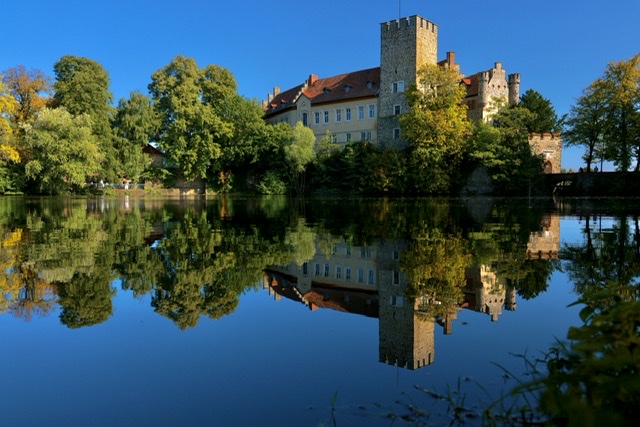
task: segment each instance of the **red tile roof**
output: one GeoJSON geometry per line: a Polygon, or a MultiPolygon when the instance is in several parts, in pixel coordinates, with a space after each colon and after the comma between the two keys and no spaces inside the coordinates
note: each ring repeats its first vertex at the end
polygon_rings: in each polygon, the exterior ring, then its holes
{"type": "Polygon", "coordinates": [[[480,73],[478,73],[471,76],[464,78],[463,81],[467,87],[467,97],[470,97],[478,95],[479,90],[478,79],[478,74],[480,73]]]}
{"type": "Polygon", "coordinates": [[[303,84],[287,90],[277,95],[268,103],[265,114],[267,117],[272,116],[293,107],[299,96],[303,94],[311,100],[312,105],[325,103],[336,102],[351,99],[370,97],[374,97],[378,95],[380,80],[380,67],[369,69],[338,75],[332,77],[320,79],[310,82],[308,81],[303,84]]]}

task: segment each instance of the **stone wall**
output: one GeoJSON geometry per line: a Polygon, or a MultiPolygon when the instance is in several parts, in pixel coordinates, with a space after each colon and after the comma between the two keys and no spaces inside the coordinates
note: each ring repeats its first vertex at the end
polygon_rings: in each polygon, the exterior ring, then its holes
{"type": "Polygon", "coordinates": [[[543,156],[545,163],[545,173],[559,173],[561,169],[562,159],[562,137],[560,133],[531,133],[529,136],[529,143],[534,154],[543,156]]]}
{"type": "Polygon", "coordinates": [[[394,106],[399,105],[401,111],[406,111],[408,107],[403,91],[394,91],[394,83],[402,82],[405,89],[416,82],[417,71],[425,64],[437,64],[438,28],[435,24],[423,18],[414,15],[408,18],[381,23],[380,85],[378,111],[378,142],[385,145],[401,143],[394,136],[394,131],[400,127],[398,118],[394,113],[394,106]]]}

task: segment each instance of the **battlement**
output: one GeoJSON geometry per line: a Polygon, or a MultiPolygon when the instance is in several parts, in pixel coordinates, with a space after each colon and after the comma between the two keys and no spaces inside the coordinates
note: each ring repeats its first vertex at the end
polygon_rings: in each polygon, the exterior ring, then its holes
{"type": "Polygon", "coordinates": [[[381,355],[379,361],[385,364],[411,370],[416,370],[429,365],[433,363],[433,356],[430,352],[426,358],[421,359],[417,359],[407,360],[402,358],[400,359],[392,357],[385,355],[381,355]]]}
{"type": "Polygon", "coordinates": [[[519,84],[520,82],[521,77],[519,73],[513,73],[508,76],[508,80],[509,84],[519,84]]]}
{"type": "Polygon", "coordinates": [[[381,24],[381,31],[383,35],[386,32],[391,32],[402,31],[409,28],[419,28],[427,30],[437,34],[438,30],[438,26],[431,22],[426,19],[416,15],[411,16],[403,18],[398,20],[394,20],[382,23],[381,24]]]}
{"type": "Polygon", "coordinates": [[[562,139],[562,137],[561,133],[557,132],[544,132],[542,133],[530,133],[529,136],[529,140],[534,141],[551,140],[558,139],[562,139]]]}

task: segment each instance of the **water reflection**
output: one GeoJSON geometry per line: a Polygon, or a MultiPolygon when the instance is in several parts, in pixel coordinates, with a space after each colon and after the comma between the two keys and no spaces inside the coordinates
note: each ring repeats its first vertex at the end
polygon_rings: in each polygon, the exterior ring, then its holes
{"type": "Polygon", "coordinates": [[[497,238],[493,234],[473,233],[475,240],[462,238],[462,234],[445,234],[437,228],[424,228],[410,239],[387,239],[374,241],[362,247],[350,243],[352,239],[336,239],[331,242],[316,240],[313,258],[303,262],[292,262],[285,266],[270,266],[265,274],[263,287],[277,300],[283,297],[304,304],[312,311],[319,309],[330,309],[379,319],[379,361],[410,369],[418,369],[435,362],[435,324],[441,325],[444,334],[451,334],[459,311],[464,309],[484,313],[493,321],[497,321],[503,310],[516,311],[517,302],[516,287],[529,292],[524,297],[533,297],[530,288],[545,289],[553,265],[547,261],[558,257],[560,246],[560,223],[558,215],[543,215],[538,232],[530,232],[525,251],[513,254],[497,254],[491,263],[477,264],[471,248],[486,246],[482,240],[497,238]]]}
{"type": "MultiPolygon", "coordinates": [[[[304,304],[312,310],[326,308],[379,318],[380,361],[416,369],[434,362],[433,334],[438,324],[445,334],[451,334],[460,309],[485,313],[492,322],[499,319],[504,310],[516,310],[517,296],[530,300],[546,290],[549,277],[562,257],[578,293],[614,282],[630,284],[640,275],[640,233],[637,219],[617,218],[611,227],[602,230],[601,215],[589,213],[584,220],[585,243],[560,248],[560,215],[558,206],[527,206],[483,200],[463,202],[449,199],[399,200],[328,200],[303,203],[282,198],[197,200],[127,199],[37,199],[5,198],[0,201],[0,290],[0,312],[29,320],[35,316],[47,316],[59,310],[60,322],[71,329],[98,324],[113,316],[113,297],[120,291],[130,292],[136,297],[149,296],[151,308],[183,329],[196,326],[202,317],[217,319],[235,312],[241,294],[262,284],[272,293],[304,304]]],[[[564,206],[559,209],[580,209],[564,206]]]]}

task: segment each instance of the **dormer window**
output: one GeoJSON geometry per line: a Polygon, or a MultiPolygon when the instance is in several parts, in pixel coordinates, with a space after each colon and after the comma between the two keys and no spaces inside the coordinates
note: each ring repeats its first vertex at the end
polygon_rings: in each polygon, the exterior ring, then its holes
{"type": "Polygon", "coordinates": [[[324,88],[323,91],[323,93],[325,96],[330,94],[331,90],[327,88],[324,88]]]}
{"type": "Polygon", "coordinates": [[[370,81],[368,81],[367,84],[367,88],[372,89],[374,86],[374,82],[370,81]]]}
{"type": "Polygon", "coordinates": [[[347,85],[344,87],[345,93],[349,93],[351,91],[352,87],[348,85],[347,85]]]}

